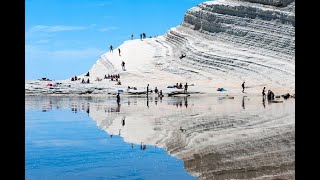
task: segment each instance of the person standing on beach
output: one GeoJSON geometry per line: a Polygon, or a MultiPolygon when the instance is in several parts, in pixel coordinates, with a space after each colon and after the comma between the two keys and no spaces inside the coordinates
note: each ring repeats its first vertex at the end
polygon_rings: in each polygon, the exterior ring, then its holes
{"type": "Polygon", "coordinates": [[[148,97],[149,89],[149,83],[147,86],[147,95],[148,97]]]}
{"type": "Polygon", "coordinates": [[[118,48],[119,56],[121,56],[121,52],[120,48],[118,48]]]}
{"type": "Polygon", "coordinates": [[[118,93],[116,97],[117,97],[117,103],[121,102],[120,101],[120,94],[118,93]]]}
{"type": "Polygon", "coordinates": [[[245,82],[243,82],[242,85],[241,84],[243,91],[242,89],[242,93],[244,93],[245,85],[244,87],[245,82]]]}
{"type": "Polygon", "coordinates": [[[110,48],[110,52],[113,52],[113,46],[111,44],[110,48]]]}
{"type": "Polygon", "coordinates": [[[188,87],[187,82],[184,87],[184,92],[187,93],[187,91],[188,87]]]}
{"type": "Polygon", "coordinates": [[[262,93],[264,99],[266,95],[265,92],[265,87],[264,86],[262,93]]]}
{"type": "Polygon", "coordinates": [[[131,40],[133,40],[133,36],[135,35],[131,34],[131,40]]]}
{"type": "Polygon", "coordinates": [[[140,40],[142,40],[142,34],[140,34],[140,40]]]}

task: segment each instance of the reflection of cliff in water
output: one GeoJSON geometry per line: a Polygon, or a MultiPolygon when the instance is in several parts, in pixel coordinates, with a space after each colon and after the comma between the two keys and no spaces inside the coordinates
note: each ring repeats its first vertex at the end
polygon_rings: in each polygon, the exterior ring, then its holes
{"type": "MultiPolygon", "coordinates": [[[[172,155],[176,156],[184,161],[186,170],[190,173],[203,179],[248,179],[258,177],[264,177],[268,179],[269,176],[293,179],[294,175],[295,142],[294,99],[290,99],[282,103],[272,104],[263,104],[260,96],[254,97],[245,97],[239,96],[232,99],[227,99],[215,97],[201,96],[197,97],[166,97],[161,100],[156,98],[136,97],[122,97],[118,105],[115,97],[99,98],[89,98],[45,97],[39,101],[38,109],[44,104],[51,104],[52,108],[75,108],[86,113],[86,108],[89,108],[89,116],[96,121],[98,127],[104,130],[110,135],[121,135],[126,142],[138,145],[154,145],[164,148],[172,155]]],[[[36,106],[37,103],[29,103],[29,105],[36,106]]]]}

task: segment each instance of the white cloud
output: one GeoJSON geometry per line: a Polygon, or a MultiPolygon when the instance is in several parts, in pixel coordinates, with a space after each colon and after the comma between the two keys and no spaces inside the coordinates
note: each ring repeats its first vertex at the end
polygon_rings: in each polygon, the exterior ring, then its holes
{"type": "Polygon", "coordinates": [[[118,27],[110,26],[111,27],[107,27],[98,29],[98,31],[104,32],[118,29],[118,27]]]}
{"type": "Polygon", "coordinates": [[[87,29],[87,27],[79,26],[71,26],[57,25],[53,26],[41,25],[37,25],[33,27],[32,27],[30,31],[33,32],[54,32],[67,31],[82,30],[87,29]]]}

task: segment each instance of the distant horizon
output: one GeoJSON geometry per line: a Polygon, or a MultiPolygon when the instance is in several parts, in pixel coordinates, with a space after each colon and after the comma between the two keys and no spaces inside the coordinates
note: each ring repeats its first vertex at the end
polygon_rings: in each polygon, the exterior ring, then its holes
{"type": "Polygon", "coordinates": [[[134,1],[126,0],[95,0],[91,1],[85,0],[72,0],[59,2],[34,0],[26,0],[25,5],[26,10],[25,19],[25,53],[26,69],[25,80],[36,80],[44,77],[55,80],[67,79],[75,75],[82,74],[89,70],[98,59],[100,55],[108,51],[109,46],[117,47],[125,41],[130,39],[132,34],[134,34],[134,39],[138,39],[140,33],[145,32],[148,36],[159,36],[163,35],[171,28],[179,25],[183,20],[185,11],[205,1],[206,0],[138,0],[134,1]]]}

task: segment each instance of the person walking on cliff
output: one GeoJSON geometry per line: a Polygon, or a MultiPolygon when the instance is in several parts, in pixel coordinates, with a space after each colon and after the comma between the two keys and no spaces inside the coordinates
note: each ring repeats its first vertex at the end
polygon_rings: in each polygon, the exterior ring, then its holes
{"type": "Polygon", "coordinates": [[[122,68],[125,72],[125,62],[123,60],[122,62],[121,66],[122,64],[122,68]]]}
{"type": "Polygon", "coordinates": [[[114,53],[113,52],[113,46],[111,44],[110,48],[110,52],[114,53]]]}
{"type": "Polygon", "coordinates": [[[245,82],[243,82],[241,86],[242,86],[242,93],[244,93],[245,85],[244,86],[245,82]]]}

